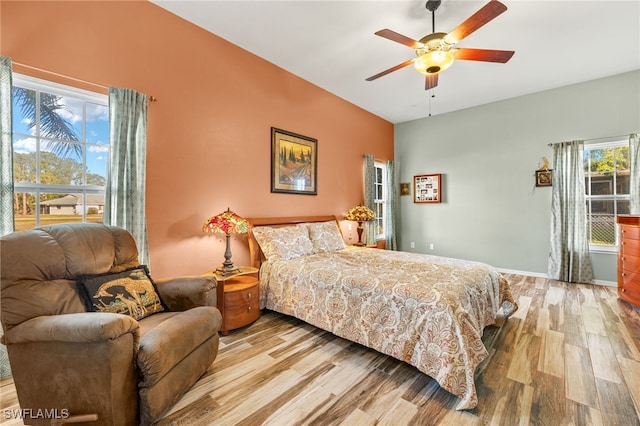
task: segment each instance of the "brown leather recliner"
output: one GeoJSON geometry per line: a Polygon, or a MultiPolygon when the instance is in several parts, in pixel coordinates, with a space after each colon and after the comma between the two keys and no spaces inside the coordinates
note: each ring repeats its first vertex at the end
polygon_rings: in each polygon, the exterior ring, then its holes
{"type": "Polygon", "coordinates": [[[76,278],[82,275],[124,271],[139,264],[137,248],[132,236],[126,230],[100,224],[78,224],[55,225],[14,233],[0,238],[1,320],[17,393],[25,424],[49,424],[51,415],[60,417],[97,414],[97,424],[110,425],[151,424],[160,418],[208,369],[217,355],[219,342],[218,331],[221,325],[221,315],[216,306],[216,279],[210,276],[186,277],[155,281],[160,298],[168,309],[137,321],[131,316],[116,313],[88,312],[76,286],[76,278]]]}

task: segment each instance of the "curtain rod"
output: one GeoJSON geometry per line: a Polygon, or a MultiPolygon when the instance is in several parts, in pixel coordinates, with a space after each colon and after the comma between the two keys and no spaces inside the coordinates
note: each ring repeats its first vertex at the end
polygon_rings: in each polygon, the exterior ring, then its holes
{"type": "MultiPolygon", "coordinates": [[[[613,139],[628,138],[630,134],[623,134],[625,135],[620,135],[604,137],[587,139],[583,140],[583,142],[595,142],[595,141],[611,139],[612,141],[613,139]]],[[[548,146],[552,146],[555,144],[553,143],[549,143],[548,146]]]]}
{"type": "MultiPolygon", "coordinates": [[[[381,162],[385,162],[389,160],[386,160],[380,159],[374,156],[372,157],[374,157],[374,161],[381,162]]],[[[369,154],[364,154],[363,157],[364,159],[366,156],[367,155],[371,155],[369,154]]]]}
{"type": "MultiPolygon", "coordinates": [[[[29,69],[40,72],[70,80],[100,88],[108,91],[109,87],[96,83],[80,79],[66,75],[55,72],[32,66],[18,62],[12,61],[12,64],[29,69]]],[[[158,100],[154,96],[150,96],[149,99],[150,102],[154,102],[158,100]]]]}

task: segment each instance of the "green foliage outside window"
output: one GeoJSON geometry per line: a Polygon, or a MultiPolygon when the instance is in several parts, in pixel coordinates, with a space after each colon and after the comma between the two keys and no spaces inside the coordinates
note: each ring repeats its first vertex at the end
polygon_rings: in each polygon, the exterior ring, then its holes
{"type": "Polygon", "coordinates": [[[620,214],[629,214],[630,162],[628,145],[622,142],[604,147],[585,147],[584,163],[588,229],[590,237],[590,243],[603,246],[616,246],[616,230],[615,217],[620,214]]]}

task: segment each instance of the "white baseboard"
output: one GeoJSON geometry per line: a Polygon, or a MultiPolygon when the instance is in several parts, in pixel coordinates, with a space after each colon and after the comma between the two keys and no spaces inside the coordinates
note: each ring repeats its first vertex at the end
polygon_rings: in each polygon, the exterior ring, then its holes
{"type": "Polygon", "coordinates": [[[617,287],[617,282],[608,281],[600,280],[594,280],[593,284],[598,285],[606,286],[611,287],[617,287]]]}
{"type": "Polygon", "coordinates": [[[502,268],[495,268],[500,272],[501,272],[520,275],[530,276],[542,278],[548,278],[547,274],[534,272],[526,271],[515,270],[502,268]]]}
{"type": "MultiPolygon", "coordinates": [[[[501,268],[495,268],[500,272],[515,274],[520,275],[530,276],[542,278],[549,278],[547,274],[544,273],[525,271],[514,270],[501,268]]],[[[612,287],[617,287],[617,282],[608,281],[602,280],[594,280],[592,284],[605,286],[612,287]]]]}

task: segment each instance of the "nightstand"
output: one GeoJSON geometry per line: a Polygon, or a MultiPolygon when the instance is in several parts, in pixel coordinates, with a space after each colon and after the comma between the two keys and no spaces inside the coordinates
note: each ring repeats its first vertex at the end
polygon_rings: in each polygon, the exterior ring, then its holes
{"type": "MultiPolygon", "coordinates": [[[[222,335],[228,335],[229,330],[236,329],[247,325],[258,319],[260,315],[259,302],[259,280],[256,275],[259,269],[248,267],[241,267],[241,273],[230,276],[225,278],[218,274],[214,274],[216,277],[218,285],[217,294],[217,306],[222,315],[223,321],[220,331],[222,335]]],[[[209,271],[205,274],[213,274],[213,271],[209,271]]]]}

